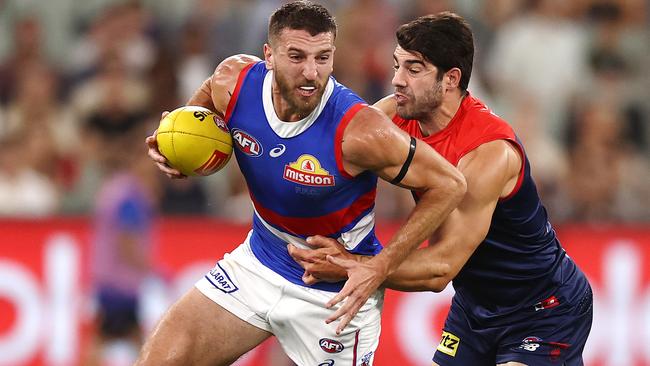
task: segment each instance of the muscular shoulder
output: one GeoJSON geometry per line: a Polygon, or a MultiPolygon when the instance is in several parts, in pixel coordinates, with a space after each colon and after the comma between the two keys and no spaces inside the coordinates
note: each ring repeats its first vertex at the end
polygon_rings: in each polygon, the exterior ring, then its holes
{"type": "MultiPolygon", "coordinates": [[[[355,175],[363,170],[373,170],[375,167],[375,162],[379,164],[392,159],[395,154],[394,145],[396,141],[403,140],[405,146],[408,146],[408,135],[395,126],[382,111],[373,106],[368,106],[363,108],[355,115],[346,128],[343,134],[342,148],[344,164],[351,163],[349,173],[355,175]],[[355,165],[359,169],[353,169],[355,165]]],[[[397,159],[404,159],[401,156],[397,159]]]]}
{"type": "MultiPolygon", "coordinates": [[[[223,60],[216,68],[212,78],[212,86],[228,86],[235,83],[239,74],[243,68],[252,63],[260,61],[258,57],[250,55],[238,54],[229,57],[223,60]]],[[[232,85],[233,89],[234,85],[232,85]]]]}
{"type": "Polygon", "coordinates": [[[493,185],[494,191],[499,197],[506,196],[514,187],[521,171],[523,159],[518,148],[510,141],[500,139],[487,142],[479,146],[465,155],[459,162],[458,167],[467,180],[468,185],[472,184],[483,187],[483,191],[489,191],[485,185],[493,185]],[[485,169],[485,167],[490,167],[490,169],[485,169]]]}
{"type": "Polygon", "coordinates": [[[350,142],[354,141],[356,145],[370,145],[379,142],[378,140],[387,138],[389,134],[399,130],[391,122],[381,110],[374,106],[368,106],[359,110],[350,122],[344,132],[343,140],[350,142]]]}
{"type": "Polygon", "coordinates": [[[233,93],[240,73],[246,66],[256,62],[261,61],[258,57],[250,55],[238,54],[224,59],[216,68],[211,78],[210,83],[213,102],[218,111],[224,112],[233,93]]]}
{"type": "Polygon", "coordinates": [[[383,98],[376,102],[373,106],[377,108],[387,115],[389,119],[393,119],[396,114],[396,102],[392,94],[383,98]]]}

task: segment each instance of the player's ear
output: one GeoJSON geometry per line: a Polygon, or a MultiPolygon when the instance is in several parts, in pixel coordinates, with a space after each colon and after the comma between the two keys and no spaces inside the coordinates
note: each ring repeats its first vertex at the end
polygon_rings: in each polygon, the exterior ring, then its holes
{"type": "Polygon", "coordinates": [[[273,59],[272,48],[267,42],[265,45],[264,43],[263,53],[264,51],[265,65],[267,70],[271,70],[273,69],[272,64],[273,59]]]}
{"type": "Polygon", "coordinates": [[[462,74],[461,70],[458,68],[452,68],[445,73],[444,79],[445,83],[445,87],[448,89],[455,89],[459,87],[462,74]]]}

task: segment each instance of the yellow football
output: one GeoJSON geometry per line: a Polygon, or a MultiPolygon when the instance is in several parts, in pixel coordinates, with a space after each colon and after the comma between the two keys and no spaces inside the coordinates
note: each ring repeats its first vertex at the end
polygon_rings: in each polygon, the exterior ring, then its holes
{"type": "Polygon", "coordinates": [[[157,133],[157,142],[159,151],[167,158],[169,165],[188,176],[205,176],[215,173],[224,167],[231,157],[233,148],[232,138],[224,121],[213,112],[206,108],[195,106],[185,106],[176,109],[167,115],[161,121],[157,133]]]}

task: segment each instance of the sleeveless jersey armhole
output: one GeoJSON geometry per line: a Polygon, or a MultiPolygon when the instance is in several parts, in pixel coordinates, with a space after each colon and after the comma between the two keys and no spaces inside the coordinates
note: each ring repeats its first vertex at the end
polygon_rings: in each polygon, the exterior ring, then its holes
{"type": "Polygon", "coordinates": [[[504,197],[499,199],[499,202],[503,202],[508,200],[512,198],[518,192],[522,185],[525,172],[526,164],[526,160],[523,148],[520,143],[513,139],[509,138],[504,140],[509,143],[514,147],[515,147],[521,159],[522,163],[518,174],[518,178],[516,183],[513,189],[509,194],[504,197]]]}
{"type": "Polygon", "coordinates": [[[248,72],[253,66],[258,64],[254,62],[249,64],[242,69],[239,74],[235,88],[227,106],[224,118],[225,123],[228,124],[231,117],[234,109],[236,105],[239,94],[240,91],[246,76],[248,72]]]}
{"type": "Polygon", "coordinates": [[[340,123],[338,124],[334,140],[335,146],[334,145],[335,156],[337,167],[342,176],[348,179],[355,178],[351,175],[344,169],[342,157],[342,146],[343,134],[345,129],[349,123],[359,110],[368,105],[364,103],[358,103],[351,106],[341,119],[340,123]]]}
{"type": "Polygon", "coordinates": [[[522,160],[521,168],[520,168],[516,185],[513,189],[507,196],[499,198],[499,202],[503,202],[513,197],[519,190],[523,182],[526,161],[524,153],[523,148],[517,141],[506,135],[494,135],[482,137],[481,139],[476,141],[470,145],[459,155],[457,160],[454,165],[457,167],[460,160],[468,153],[475,149],[479,146],[486,143],[498,140],[503,140],[510,144],[516,148],[522,160]]]}

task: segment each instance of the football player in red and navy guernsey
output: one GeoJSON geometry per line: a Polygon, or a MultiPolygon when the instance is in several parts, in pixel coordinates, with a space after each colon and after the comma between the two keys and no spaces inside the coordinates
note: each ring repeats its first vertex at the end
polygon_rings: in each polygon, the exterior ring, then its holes
{"type": "MultiPolygon", "coordinates": [[[[386,281],[385,287],[406,291],[441,291],[452,281],[455,293],[433,361],[435,365],[477,366],[482,365],[583,365],[582,352],[590,330],[593,316],[591,288],[586,277],[566,253],[558,240],[538,195],[524,148],[508,124],[467,91],[473,63],[473,35],[467,23],[458,15],[446,12],[419,18],[400,27],[397,32],[398,45],[393,55],[395,72],[392,82],[396,92],[376,104],[403,130],[433,147],[464,174],[467,184],[467,193],[460,204],[434,233],[427,246],[412,253],[386,281]],[[437,277],[429,265],[445,262],[452,268],[446,276],[437,277]]],[[[340,246],[331,239],[317,237],[311,245],[318,250],[308,251],[289,245],[290,254],[305,268],[304,280],[309,283],[340,278],[366,259],[340,250],[340,246]]],[[[419,199],[420,193],[414,190],[415,199],[419,199]]]]}

